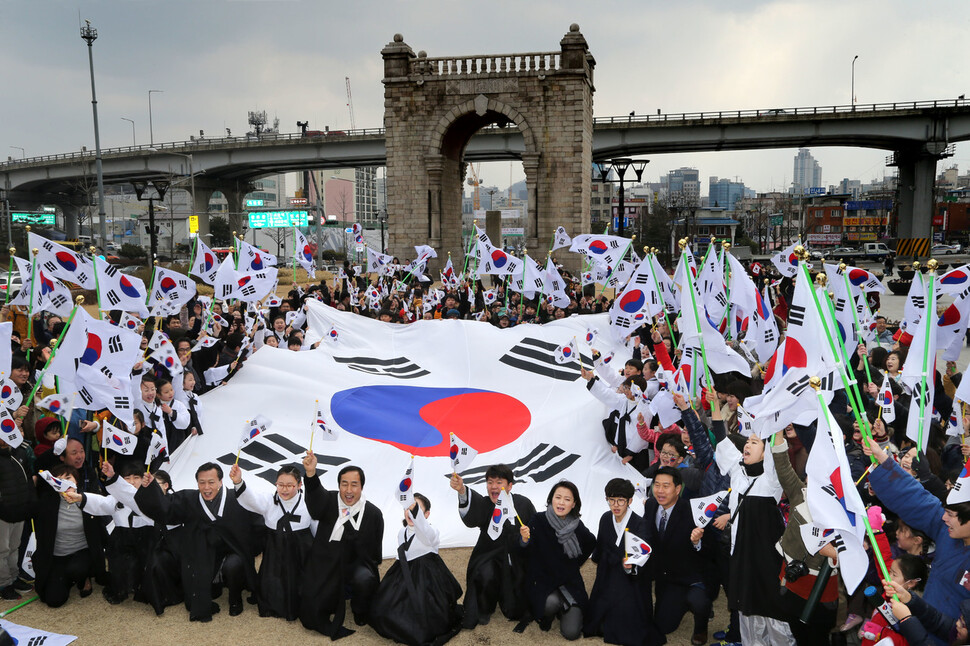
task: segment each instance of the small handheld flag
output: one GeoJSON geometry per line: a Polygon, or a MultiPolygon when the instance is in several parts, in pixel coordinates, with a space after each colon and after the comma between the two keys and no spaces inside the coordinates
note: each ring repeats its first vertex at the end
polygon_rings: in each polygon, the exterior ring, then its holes
{"type": "Polygon", "coordinates": [[[400,482],[396,494],[398,502],[405,508],[409,508],[414,504],[413,485],[414,459],[413,454],[403,477],[400,482]]]}
{"type": "Polygon", "coordinates": [[[167,453],[167,446],[164,438],[159,432],[155,431],[151,437],[149,448],[146,457],[146,466],[159,457],[164,457],[167,453]]]}
{"type": "Polygon", "coordinates": [[[462,469],[467,469],[476,457],[478,452],[460,439],[455,433],[450,433],[450,455],[453,473],[457,473],[462,469]]]}
{"type": "Polygon", "coordinates": [[[33,565],[33,556],[36,550],[36,537],[35,532],[32,531],[28,541],[24,556],[20,567],[31,577],[36,577],[33,565]]]}
{"type": "Polygon", "coordinates": [[[638,536],[626,529],[625,532],[625,548],[626,556],[624,559],[624,565],[630,565],[641,566],[647,563],[652,553],[652,547],[638,536]]]}
{"type": "Polygon", "coordinates": [[[332,326],[325,338],[334,343],[338,342],[339,334],[335,326],[332,326]]]}
{"type": "Polygon", "coordinates": [[[48,410],[51,414],[60,416],[69,420],[73,406],[73,394],[64,395],[66,394],[55,393],[44,398],[36,404],[37,407],[48,410]]]}
{"type": "Polygon", "coordinates": [[[335,441],[337,438],[336,430],[328,425],[323,412],[317,401],[316,413],[311,425],[311,448],[312,446],[312,438],[315,432],[320,432],[324,440],[329,441],[335,441]]]}
{"type": "Polygon", "coordinates": [[[562,345],[556,348],[554,356],[556,362],[560,364],[565,364],[574,361],[579,355],[575,340],[571,340],[568,344],[562,345]]]}
{"type": "Polygon", "coordinates": [[[10,413],[4,408],[0,408],[0,439],[12,449],[19,447],[23,442],[23,435],[10,413]]]}
{"type": "Polygon", "coordinates": [[[501,536],[506,522],[510,522],[515,513],[511,495],[504,489],[502,489],[495,504],[491,519],[488,525],[487,532],[489,536],[492,540],[496,540],[501,536]]]}
{"type": "Polygon", "coordinates": [[[110,449],[122,455],[131,455],[134,453],[138,440],[137,436],[121,429],[113,425],[106,421],[103,422],[102,448],[110,449]]]}
{"type": "Polygon", "coordinates": [[[728,496],[728,491],[724,490],[705,497],[692,499],[691,504],[696,527],[703,528],[713,520],[720,506],[728,496]]]}
{"type": "Polygon", "coordinates": [[[895,412],[894,397],[889,380],[888,373],[885,373],[882,385],[880,391],[879,400],[881,417],[886,424],[891,423],[895,421],[895,412]]]}
{"type": "Polygon", "coordinates": [[[50,474],[50,471],[40,471],[39,474],[42,478],[45,481],[53,488],[60,493],[64,493],[71,490],[76,490],[77,488],[75,484],[69,480],[58,478],[50,474]]]}

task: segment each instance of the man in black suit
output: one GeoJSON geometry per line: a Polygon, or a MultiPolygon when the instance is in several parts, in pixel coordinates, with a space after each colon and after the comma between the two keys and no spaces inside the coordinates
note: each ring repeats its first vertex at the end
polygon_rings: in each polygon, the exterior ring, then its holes
{"type": "Polygon", "coordinates": [[[703,584],[704,564],[702,539],[704,530],[695,526],[689,500],[680,498],[683,483],[679,470],[673,467],[662,467],[657,471],[653,484],[653,496],[645,504],[643,517],[652,534],[647,540],[654,550],[650,560],[655,584],[655,621],[658,628],[665,635],[676,630],[689,609],[694,617],[692,644],[707,644],[707,632],[711,603],[703,584]]]}

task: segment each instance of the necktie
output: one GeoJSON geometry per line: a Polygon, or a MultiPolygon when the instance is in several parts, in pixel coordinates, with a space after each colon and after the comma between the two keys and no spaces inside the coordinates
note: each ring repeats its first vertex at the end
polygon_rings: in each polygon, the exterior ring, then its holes
{"type": "Polygon", "coordinates": [[[662,513],[659,525],[659,532],[662,536],[665,533],[668,517],[666,510],[663,510],[662,513]]]}

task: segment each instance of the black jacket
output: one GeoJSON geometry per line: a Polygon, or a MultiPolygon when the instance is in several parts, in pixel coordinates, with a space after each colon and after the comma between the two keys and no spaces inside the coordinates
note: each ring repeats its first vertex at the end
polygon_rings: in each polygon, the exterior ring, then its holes
{"type": "Polygon", "coordinates": [[[22,444],[16,449],[0,448],[0,520],[10,523],[16,523],[26,520],[30,514],[30,509],[36,498],[36,493],[30,473],[28,448],[26,444],[22,444]]]}
{"type": "MultiPolygon", "coordinates": [[[[654,580],[658,582],[681,585],[689,585],[703,581],[705,559],[700,550],[696,550],[690,540],[691,533],[695,527],[690,501],[681,497],[675,505],[670,509],[665,531],[660,535],[655,520],[659,505],[655,498],[651,498],[646,501],[644,508],[644,524],[648,526],[647,535],[642,537],[653,547],[653,553],[649,562],[654,580]]],[[[711,543],[710,539],[702,539],[701,546],[711,543]]]]}

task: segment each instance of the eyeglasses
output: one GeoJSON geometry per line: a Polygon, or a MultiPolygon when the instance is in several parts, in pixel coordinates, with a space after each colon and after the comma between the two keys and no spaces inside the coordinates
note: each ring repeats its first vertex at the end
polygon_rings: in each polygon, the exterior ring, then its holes
{"type": "Polygon", "coordinates": [[[613,506],[619,506],[626,505],[629,501],[625,498],[607,498],[608,505],[613,506]]]}
{"type": "Polygon", "coordinates": [[[659,454],[663,457],[671,458],[675,458],[679,457],[679,453],[672,453],[664,451],[663,451],[659,454]]]}

